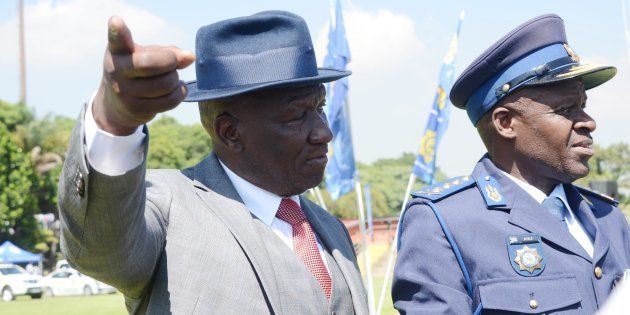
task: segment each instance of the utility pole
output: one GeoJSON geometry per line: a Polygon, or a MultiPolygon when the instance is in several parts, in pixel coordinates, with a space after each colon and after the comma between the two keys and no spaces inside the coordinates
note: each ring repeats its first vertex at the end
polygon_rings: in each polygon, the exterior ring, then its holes
{"type": "Polygon", "coordinates": [[[20,104],[26,105],[26,77],[25,54],[24,31],[24,5],[23,0],[18,0],[19,12],[19,44],[20,78],[20,104]]]}

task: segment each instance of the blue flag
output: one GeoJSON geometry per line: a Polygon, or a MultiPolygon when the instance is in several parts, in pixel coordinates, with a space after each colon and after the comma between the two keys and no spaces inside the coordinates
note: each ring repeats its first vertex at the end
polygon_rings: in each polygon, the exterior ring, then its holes
{"type": "MultiPolygon", "coordinates": [[[[334,137],[329,149],[329,161],[327,165],[325,177],[326,187],[332,198],[336,199],[352,190],[354,185],[355,169],[355,162],[347,107],[348,77],[326,84],[327,93],[326,97],[327,105],[325,111],[334,137]]],[[[328,51],[322,66],[339,70],[345,70],[347,64],[350,60],[350,54],[343,21],[340,2],[337,0],[334,8],[328,35],[328,51]]]]}
{"type": "Polygon", "coordinates": [[[432,106],[427,125],[423,134],[418,154],[414,163],[413,172],[419,179],[428,184],[432,184],[434,180],[434,176],[436,165],[436,153],[437,147],[447,128],[450,117],[451,105],[448,96],[454,80],[454,63],[457,52],[459,34],[464,16],[463,10],[458,23],[457,30],[451,40],[449,49],[444,58],[440,73],[439,82],[436,95],[432,106]]]}

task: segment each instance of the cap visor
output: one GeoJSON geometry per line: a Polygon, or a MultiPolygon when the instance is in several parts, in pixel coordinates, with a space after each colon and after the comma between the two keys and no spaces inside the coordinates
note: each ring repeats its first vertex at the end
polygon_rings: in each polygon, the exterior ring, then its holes
{"type": "Polygon", "coordinates": [[[188,89],[188,93],[184,102],[197,102],[224,98],[241,94],[269,88],[279,87],[296,86],[296,87],[314,84],[325,83],[337,80],[350,75],[352,71],[346,71],[324,68],[319,68],[317,76],[267,82],[257,83],[255,84],[206,90],[198,88],[196,80],[185,83],[188,89]]]}
{"type": "Polygon", "coordinates": [[[581,78],[583,82],[585,90],[587,90],[598,86],[613,78],[616,74],[617,70],[614,66],[609,66],[593,64],[586,64],[584,65],[573,66],[548,75],[528,83],[527,85],[539,85],[550,84],[570,79],[581,78]]]}

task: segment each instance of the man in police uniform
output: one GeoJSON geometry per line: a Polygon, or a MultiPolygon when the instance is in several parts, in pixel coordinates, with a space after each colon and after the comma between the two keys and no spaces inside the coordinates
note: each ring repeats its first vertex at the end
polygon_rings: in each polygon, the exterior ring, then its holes
{"type": "Polygon", "coordinates": [[[471,175],[455,178],[415,193],[400,221],[399,250],[392,291],[395,307],[402,313],[507,313],[593,313],[604,303],[630,263],[630,232],[627,223],[614,200],[570,184],[589,173],[588,161],[594,153],[591,135],[597,125],[584,111],[587,90],[605,82],[616,74],[615,67],[580,64],[578,55],[568,46],[562,19],[555,15],[544,15],[526,22],[495,43],[466,69],[455,83],[450,95],[453,104],[467,111],[489,153],[479,161],[471,175]]]}

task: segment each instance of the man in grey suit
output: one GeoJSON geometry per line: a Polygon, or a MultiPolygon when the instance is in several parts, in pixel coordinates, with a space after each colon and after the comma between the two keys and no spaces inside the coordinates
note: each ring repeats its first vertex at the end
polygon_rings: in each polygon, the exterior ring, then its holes
{"type": "Polygon", "coordinates": [[[341,222],[316,205],[298,195],[321,182],[326,162],[327,144],[333,137],[323,112],[325,90],[321,84],[347,76],[349,72],[317,68],[309,32],[303,18],[287,12],[270,11],[216,23],[200,28],[196,41],[196,56],[174,47],[136,45],[122,18],[112,17],[109,22],[109,41],[104,60],[104,75],[98,91],[83,109],[73,133],[59,186],[59,199],[62,228],[61,247],[69,262],[79,270],[119,289],[124,295],[129,313],[223,314],[367,314],[366,295],[349,235],[341,222]],[[183,170],[145,170],[149,138],[145,124],[158,114],[176,106],[184,100],[199,103],[202,123],[212,138],[214,151],[194,167],[183,170]],[[197,82],[180,82],[176,71],[189,65],[196,61],[197,82]]]}

